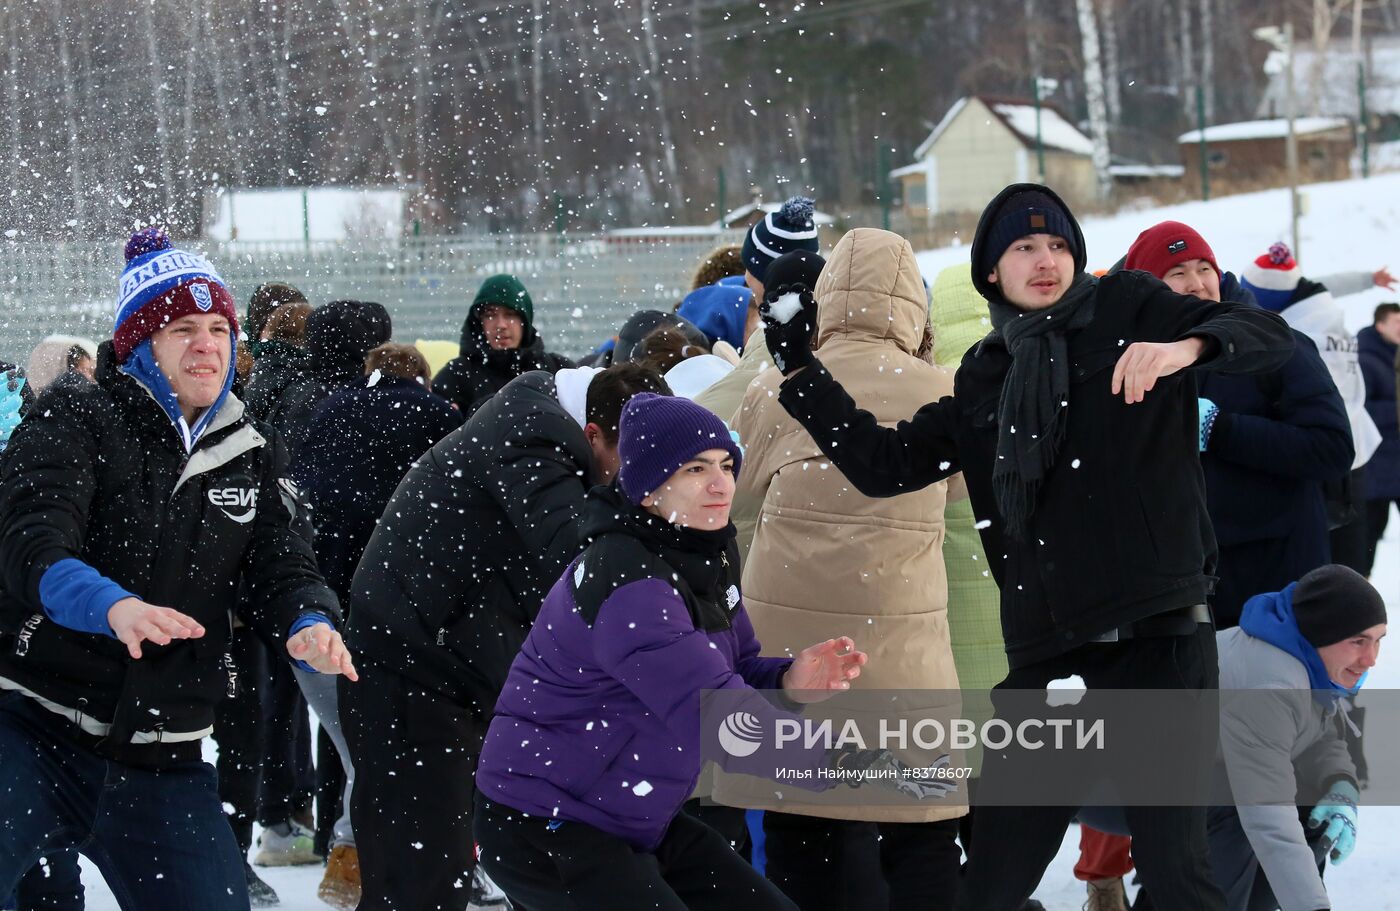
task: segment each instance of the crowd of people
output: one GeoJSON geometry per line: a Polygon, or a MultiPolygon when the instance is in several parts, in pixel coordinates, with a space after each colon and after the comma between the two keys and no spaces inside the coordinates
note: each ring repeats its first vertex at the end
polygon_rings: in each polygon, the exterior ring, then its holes
{"type": "Polygon", "coordinates": [[[703,757],[700,692],[721,691],[759,723],[775,723],[855,689],[939,692],[1013,692],[1076,676],[1091,689],[1277,690],[1305,697],[1275,713],[1232,712],[1180,761],[1184,776],[1224,771],[1240,799],[1220,806],[1139,806],[1078,814],[1086,909],[1126,911],[1134,865],[1141,884],[1132,908],[1316,911],[1330,907],[1322,873],[1351,854],[1367,775],[1356,695],[1387,631],[1384,601],[1367,580],[1400,485],[1400,422],[1396,402],[1400,303],[1378,306],[1373,326],[1351,336],[1333,295],[1395,283],[1387,271],[1306,278],[1282,243],[1232,275],[1191,225],[1157,223],[1097,274],[1075,216],[1050,187],[1016,183],[987,204],[966,262],[925,278],[906,239],[857,227],[822,256],[811,199],[793,198],[697,266],[689,293],[669,310],[639,310],[578,363],[546,349],[528,288],[512,274],[486,278],[465,312],[458,355],[435,370],[419,347],[394,339],[392,314],[374,301],[312,302],[285,281],[259,285],[241,316],[215,265],[150,227],[127,242],[111,339],[45,338],[24,364],[0,371],[0,909],[82,909],[78,853],[90,858],[125,909],[270,907],[280,902],[259,867],[324,864],[318,896],[340,909],[583,908],[1032,911],[1034,891],[1080,808],[985,801],[1022,768],[1008,752],[981,752],[966,787],[912,779],[897,750],[809,747],[794,760],[810,768],[890,771],[900,800],[833,805],[815,784],[755,798],[756,759],[703,757]],[[1294,778],[1304,807],[1254,805],[1243,782],[1294,778]],[[204,761],[204,737],[217,742],[217,769],[204,761]]]}

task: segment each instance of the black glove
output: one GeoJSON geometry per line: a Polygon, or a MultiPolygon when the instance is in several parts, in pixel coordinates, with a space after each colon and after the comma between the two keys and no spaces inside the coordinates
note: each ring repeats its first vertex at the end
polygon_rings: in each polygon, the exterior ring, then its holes
{"type": "MultiPolygon", "coordinates": [[[[904,795],[917,800],[942,799],[959,787],[955,779],[935,777],[926,772],[921,776],[917,776],[887,749],[860,750],[847,748],[829,750],[831,768],[850,774],[842,779],[849,787],[857,787],[868,781],[894,789],[904,795]]],[[[950,757],[946,754],[938,759],[931,768],[949,768],[950,757]]]]}
{"type": "Polygon", "coordinates": [[[816,363],[811,351],[811,341],[814,329],[813,320],[816,309],[810,290],[801,284],[781,286],[766,294],[760,309],[760,315],[764,326],[765,342],[777,367],[784,376],[816,363]]]}

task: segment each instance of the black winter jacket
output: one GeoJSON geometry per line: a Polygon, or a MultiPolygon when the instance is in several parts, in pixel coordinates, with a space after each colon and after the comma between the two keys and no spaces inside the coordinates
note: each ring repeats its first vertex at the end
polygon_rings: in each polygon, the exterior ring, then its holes
{"type": "Polygon", "coordinates": [[[989,339],[969,350],[955,376],[953,397],[931,403],[895,428],[880,428],[823,368],[810,368],[784,381],[779,399],[853,484],[866,496],[890,496],[917,489],[962,470],[976,516],[987,523],[980,534],[1001,594],[1001,620],[1010,665],[1024,666],[1070,650],[1114,628],[1172,609],[1206,602],[1216,558],[1199,459],[1196,373],[1200,369],[1245,374],[1279,366],[1292,351],[1292,338],[1285,323],[1272,313],[1178,295],[1146,272],[1122,272],[1097,280],[1093,322],[1070,337],[1071,395],[1066,433],[1055,464],[1042,484],[1024,542],[1004,536],[992,488],[1001,389],[1012,361],[1006,347],[989,339]],[[1110,392],[1113,368],[1131,342],[1172,342],[1191,335],[1208,340],[1199,368],[1161,379],[1142,402],[1130,406],[1110,392]]]}
{"type": "Polygon", "coordinates": [[[284,401],[287,389],[310,376],[310,357],[305,347],[278,340],[266,342],[255,362],[247,383],[244,398],[245,406],[250,416],[280,429],[287,423],[283,415],[284,401]]]}
{"type": "Polygon", "coordinates": [[[1200,396],[1214,402],[1219,409],[1202,463],[1205,474],[1210,516],[1221,547],[1270,538],[1306,536],[1317,562],[1291,570],[1283,577],[1288,582],[1329,561],[1327,514],[1322,484],[1347,476],[1355,455],[1348,418],[1340,395],[1311,338],[1293,329],[1295,351],[1279,369],[1255,377],[1206,373],[1199,378],[1200,396]]]}
{"type": "Polygon", "coordinates": [[[540,371],[523,374],[486,402],[466,424],[440,441],[411,468],[390,500],[364,552],[352,584],[352,613],[346,637],[358,658],[386,667],[473,710],[482,721],[488,720],[510,666],[550,588],[580,549],[576,520],[590,481],[592,453],[581,426],[558,403],[552,374],[540,371]]]}
{"type": "Polygon", "coordinates": [[[310,423],[309,438],[293,466],[293,476],[311,501],[315,530],[315,549],[319,568],[334,592],[347,604],[350,582],[364,549],[393,492],[416,459],[463,422],[459,411],[415,381],[383,376],[371,386],[365,378],[331,395],[316,411],[310,423]]]}
{"type": "Polygon", "coordinates": [[[317,572],[309,543],[291,527],[298,499],[286,477],[287,456],[279,436],[247,418],[241,401],[230,395],[189,456],[166,415],[144,387],[115,368],[109,341],[99,349],[97,383],[48,389],[15,434],[0,463],[0,688],[24,690],[77,724],[98,749],[129,762],[158,764],[164,745],[193,745],[212,728],[215,706],[237,679],[228,654],[232,614],[242,578],[252,591],[251,604],[239,608],[244,620],[272,641],[284,641],[295,620],[305,612],[322,612],[338,622],[337,601],[317,572]],[[49,620],[40,602],[39,583],[52,564],[76,557],[147,602],[180,610],[205,626],[205,636],[160,646],[145,642],[141,660],[130,660],[125,646],[110,636],[73,631],[49,620]]]}
{"type": "Polygon", "coordinates": [[[493,350],[486,339],[478,314],[478,307],[473,307],[462,325],[459,354],[440,369],[431,382],[433,391],[457,405],[469,417],[485,398],[495,394],[514,378],[533,370],[553,372],[575,366],[569,359],[546,351],[542,340],[532,325],[526,324],[520,349],[493,350]]]}
{"type": "MultiPolygon", "coordinates": [[[[293,463],[309,437],[311,420],[318,406],[335,391],[359,381],[364,375],[364,360],[369,351],[391,339],[391,320],[384,306],[373,302],[344,300],[331,302],[313,311],[308,319],[305,362],[293,364],[297,371],[276,396],[258,400],[254,416],[269,423],[284,436],[293,463]]],[[[254,373],[255,383],[262,361],[261,357],[254,373]]]]}

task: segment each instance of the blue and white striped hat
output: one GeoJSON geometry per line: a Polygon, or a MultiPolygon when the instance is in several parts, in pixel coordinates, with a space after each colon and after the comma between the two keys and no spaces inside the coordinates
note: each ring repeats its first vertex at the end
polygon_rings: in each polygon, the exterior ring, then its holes
{"type": "Polygon", "coordinates": [[[818,232],[814,218],[814,199],[797,196],[787,200],[777,212],[770,213],[751,227],[744,240],[742,250],[742,260],[748,272],[762,282],[769,264],[784,254],[796,250],[816,252],[819,248],[818,232]]]}

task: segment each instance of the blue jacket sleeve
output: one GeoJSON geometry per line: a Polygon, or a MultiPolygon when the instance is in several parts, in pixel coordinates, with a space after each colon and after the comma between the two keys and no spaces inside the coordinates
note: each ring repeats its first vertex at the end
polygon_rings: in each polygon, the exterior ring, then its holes
{"type": "Polygon", "coordinates": [[[1341,397],[1313,342],[1300,338],[1293,354],[1280,370],[1279,399],[1271,416],[1231,413],[1223,406],[1208,440],[1207,453],[1241,466],[1282,477],[1321,481],[1337,479],[1349,472],[1354,456],[1350,425],[1341,397]]]}
{"type": "Polygon", "coordinates": [[[107,618],[108,611],[118,601],[136,596],[77,558],[66,558],[56,562],[43,573],[39,585],[39,595],[45,614],[57,624],[81,632],[101,634],[116,638],[107,618]]]}
{"type": "MultiPolygon", "coordinates": [[[[335,624],[329,617],[319,613],[307,613],[297,618],[290,628],[287,635],[287,640],[304,629],[317,624],[324,624],[335,630],[335,624]]],[[[298,669],[308,673],[320,673],[316,669],[304,660],[293,659],[291,663],[298,669]]]]}

